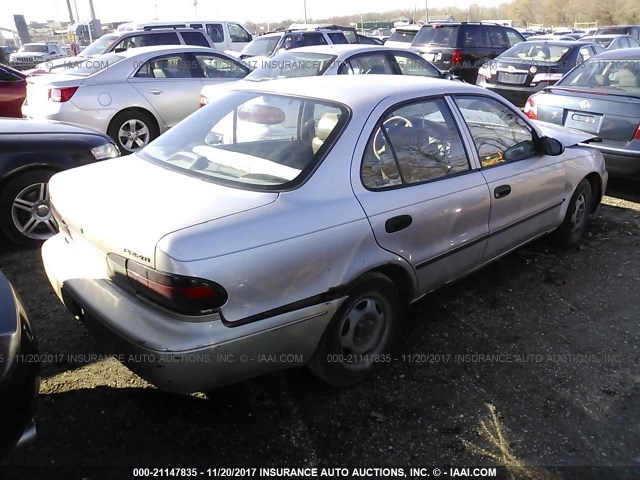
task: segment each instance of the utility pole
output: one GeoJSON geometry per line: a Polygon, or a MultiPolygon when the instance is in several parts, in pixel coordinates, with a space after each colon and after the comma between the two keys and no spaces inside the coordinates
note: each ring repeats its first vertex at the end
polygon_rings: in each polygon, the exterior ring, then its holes
{"type": "Polygon", "coordinates": [[[70,21],[72,25],[76,23],[75,22],[72,9],[70,0],[67,0],[66,2],[67,4],[70,21]]]}
{"type": "Polygon", "coordinates": [[[197,0],[194,0],[193,4],[194,6],[194,12],[197,20],[197,0]]]}
{"type": "Polygon", "coordinates": [[[90,14],[91,21],[96,19],[95,11],[94,10],[93,1],[91,0],[89,0],[90,14]]]}
{"type": "Polygon", "coordinates": [[[307,15],[306,0],[302,0],[304,1],[304,23],[306,24],[308,23],[307,19],[307,15]]]}
{"type": "Polygon", "coordinates": [[[428,4],[428,0],[425,0],[425,12],[426,10],[425,17],[426,23],[429,23],[429,17],[428,4]]]}

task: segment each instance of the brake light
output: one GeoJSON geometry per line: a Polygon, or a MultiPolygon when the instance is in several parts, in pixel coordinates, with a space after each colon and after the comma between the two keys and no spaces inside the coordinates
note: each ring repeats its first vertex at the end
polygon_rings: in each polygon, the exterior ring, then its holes
{"type": "Polygon", "coordinates": [[[534,120],[538,118],[537,110],[537,106],[534,99],[534,96],[530,96],[527,101],[524,107],[524,112],[527,117],[534,120]]]}
{"type": "Polygon", "coordinates": [[[633,138],[633,140],[640,140],[640,124],[639,124],[633,138]]]}
{"type": "Polygon", "coordinates": [[[170,310],[187,315],[202,315],[212,312],[226,303],[228,296],[224,288],[217,283],[199,278],[179,275],[158,271],[131,260],[109,253],[108,259],[112,274],[112,279],[117,283],[128,289],[133,289],[138,294],[170,310]]]}
{"type": "Polygon", "coordinates": [[[452,65],[456,65],[462,63],[463,59],[463,54],[462,50],[458,49],[454,49],[452,53],[451,62],[452,60],[452,65]]]}
{"type": "Polygon", "coordinates": [[[201,108],[208,104],[209,102],[207,97],[203,95],[200,95],[199,106],[201,108]]]}
{"type": "Polygon", "coordinates": [[[61,103],[69,101],[75,93],[79,87],[75,87],[50,88],[48,91],[48,100],[52,102],[56,102],[61,103]]]}

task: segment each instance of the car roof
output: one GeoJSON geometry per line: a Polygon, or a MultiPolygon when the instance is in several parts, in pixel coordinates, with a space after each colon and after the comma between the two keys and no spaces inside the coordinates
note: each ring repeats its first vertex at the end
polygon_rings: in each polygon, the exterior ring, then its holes
{"type": "Polygon", "coordinates": [[[216,48],[187,45],[159,45],[157,46],[149,46],[132,48],[118,53],[110,52],[106,55],[110,55],[114,54],[122,57],[129,58],[139,55],[145,55],[149,53],[164,52],[168,53],[189,52],[214,52],[228,57],[223,51],[215,49],[216,48]]]}
{"type": "Polygon", "coordinates": [[[229,90],[244,90],[316,98],[340,103],[351,106],[364,105],[375,105],[384,98],[397,97],[404,100],[407,96],[417,98],[424,96],[448,93],[476,93],[484,95],[493,95],[484,88],[460,82],[424,77],[393,75],[338,75],[334,76],[319,76],[288,78],[267,82],[236,82],[229,90]]]}
{"type": "Polygon", "coordinates": [[[610,60],[640,60],[640,47],[634,47],[632,48],[625,48],[613,50],[609,50],[605,52],[599,54],[591,58],[603,59],[610,60]]]}

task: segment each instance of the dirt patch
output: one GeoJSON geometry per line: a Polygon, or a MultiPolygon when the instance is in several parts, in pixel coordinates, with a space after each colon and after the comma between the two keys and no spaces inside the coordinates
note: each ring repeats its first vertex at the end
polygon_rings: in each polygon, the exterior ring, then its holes
{"type": "MultiPolygon", "coordinates": [[[[538,241],[471,276],[425,298],[406,312],[397,339],[392,362],[370,381],[349,389],[333,389],[319,383],[304,368],[294,369],[223,388],[208,395],[175,396],[160,392],[112,359],[101,357],[94,341],[60,304],[45,278],[38,250],[25,251],[3,243],[0,266],[20,293],[30,314],[43,354],[43,381],[37,417],[38,439],[5,462],[5,472],[24,479],[37,470],[25,470],[25,466],[43,467],[46,478],[86,475],[121,466],[113,478],[130,478],[130,466],[306,466],[513,465],[518,478],[532,478],[527,467],[545,466],[537,478],[552,478],[555,466],[640,466],[640,378],[638,369],[640,357],[640,205],[632,194],[606,200],[578,248],[563,252],[544,240],[538,241]]],[[[635,474],[638,470],[610,470],[607,478],[635,474]]]]}

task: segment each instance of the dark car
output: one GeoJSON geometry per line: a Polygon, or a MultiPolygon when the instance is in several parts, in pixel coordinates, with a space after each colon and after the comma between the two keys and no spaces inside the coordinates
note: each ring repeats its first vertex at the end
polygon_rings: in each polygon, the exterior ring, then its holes
{"type": "Polygon", "coordinates": [[[526,40],[516,29],[495,24],[462,22],[458,23],[426,24],[422,26],[413,40],[411,48],[418,51],[426,60],[430,61],[442,70],[458,76],[470,83],[475,83],[478,70],[483,64],[493,59],[511,47],[526,40]]]}
{"type": "Polygon", "coordinates": [[[99,131],[69,124],[21,119],[0,118],[0,230],[12,241],[27,246],[36,246],[57,232],[57,225],[50,209],[47,182],[53,174],[63,170],[118,156],[119,152],[111,139],[99,131]]]}
{"type": "Polygon", "coordinates": [[[7,456],[16,444],[22,444],[35,437],[35,426],[33,419],[40,385],[40,366],[38,358],[38,345],[25,309],[17,294],[5,276],[0,271],[0,434],[0,460],[7,456]]]}
{"type": "Polygon", "coordinates": [[[610,26],[604,26],[597,29],[594,35],[606,35],[615,34],[630,35],[640,43],[640,25],[612,25],[610,26]]]}
{"type": "Polygon", "coordinates": [[[523,106],[530,95],[560,80],[564,74],[587,59],[606,50],[597,44],[572,40],[573,41],[526,41],[516,45],[481,67],[478,72],[477,85],[490,89],[503,96],[518,106],[523,106]]]}
{"type": "Polygon", "coordinates": [[[640,46],[639,42],[634,38],[628,35],[613,34],[609,35],[602,35],[585,36],[581,38],[582,41],[586,41],[596,43],[600,45],[607,50],[612,50],[624,48],[636,48],[640,46]]]}
{"type": "Polygon", "coordinates": [[[0,117],[15,117],[22,118],[21,108],[26,96],[26,75],[12,68],[5,65],[0,65],[0,117]]]}
{"type": "Polygon", "coordinates": [[[601,142],[588,144],[603,153],[608,171],[613,175],[640,178],[640,48],[607,51],[594,57],[569,72],[557,83],[530,97],[525,106],[525,114],[530,118],[562,125],[590,133],[601,138],[601,142]]]}

